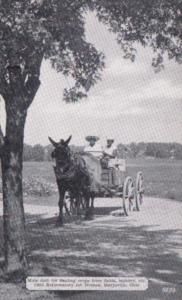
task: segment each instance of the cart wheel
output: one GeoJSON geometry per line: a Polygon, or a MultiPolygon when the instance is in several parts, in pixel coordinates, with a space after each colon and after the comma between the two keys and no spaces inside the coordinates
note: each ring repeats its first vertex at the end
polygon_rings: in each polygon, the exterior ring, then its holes
{"type": "Polygon", "coordinates": [[[136,191],[135,196],[136,206],[136,210],[139,211],[140,209],[141,204],[142,206],[143,201],[144,185],[144,180],[142,172],[138,172],[137,174],[136,181],[136,191]]]}
{"type": "Polygon", "coordinates": [[[126,216],[128,216],[130,211],[132,210],[133,203],[132,199],[133,201],[134,195],[134,186],[132,178],[128,176],[128,178],[127,176],[124,182],[123,191],[123,209],[126,216]]]}

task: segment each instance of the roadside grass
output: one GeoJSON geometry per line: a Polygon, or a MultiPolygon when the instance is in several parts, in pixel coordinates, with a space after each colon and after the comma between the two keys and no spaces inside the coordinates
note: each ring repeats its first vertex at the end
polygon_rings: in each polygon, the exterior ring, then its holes
{"type": "MultiPolygon", "coordinates": [[[[182,161],[178,160],[158,159],[150,160],[142,158],[138,159],[127,159],[127,171],[126,175],[130,175],[134,180],[138,171],[142,171],[144,176],[145,184],[145,194],[148,196],[159,197],[178,200],[181,201],[182,199],[182,161]]],[[[52,184],[56,184],[55,176],[51,162],[25,162],[24,165],[23,175],[25,180],[33,177],[47,182],[52,184]]]]}
{"type": "Polygon", "coordinates": [[[34,177],[43,179],[48,182],[53,183],[55,183],[55,177],[52,164],[51,162],[44,161],[42,162],[24,162],[23,169],[23,176],[26,181],[29,178],[34,177]]]}

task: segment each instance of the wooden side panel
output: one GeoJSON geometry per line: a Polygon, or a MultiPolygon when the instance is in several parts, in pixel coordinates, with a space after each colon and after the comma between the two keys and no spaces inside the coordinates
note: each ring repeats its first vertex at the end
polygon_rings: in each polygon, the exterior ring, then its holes
{"type": "Polygon", "coordinates": [[[113,179],[113,184],[117,186],[122,186],[124,181],[125,173],[120,170],[116,169],[113,169],[113,177],[112,175],[113,179]]]}
{"type": "Polygon", "coordinates": [[[90,172],[93,176],[94,180],[99,183],[101,183],[101,179],[102,169],[100,162],[101,161],[93,156],[85,154],[84,156],[83,154],[83,157],[90,172]]]}
{"type": "Polygon", "coordinates": [[[114,168],[103,169],[101,165],[100,160],[91,155],[87,154],[84,154],[83,157],[89,170],[93,177],[93,185],[95,190],[99,189],[99,187],[103,186],[107,187],[115,185],[116,186],[122,186],[124,181],[125,174],[126,173],[122,171],[113,167],[114,168]]]}

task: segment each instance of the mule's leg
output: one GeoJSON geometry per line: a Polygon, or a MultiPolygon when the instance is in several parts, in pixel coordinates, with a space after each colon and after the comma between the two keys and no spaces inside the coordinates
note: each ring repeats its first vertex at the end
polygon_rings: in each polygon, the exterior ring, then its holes
{"type": "Polygon", "coordinates": [[[91,208],[94,209],[94,204],[95,194],[93,193],[91,193],[91,208]]]}
{"type": "Polygon", "coordinates": [[[84,211],[86,207],[85,200],[85,199],[82,195],[81,200],[81,207],[84,211]]]}
{"type": "Polygon", "coordinates": [[[90,193],[86,193],[85,198],[84,196],[86,205],[85,214],[85,220],[89,220],[92,219],[92,215],[90,205],[90,193]]]}
{"type": "Polygon", "coordinates": [[[94,212],[94,200],[95,196],[94,193],[91,193],[91,213],[93,216],[94,212]]]}
{"type": "Polygon", "coordinates": [[[89,209],[89,200],[90,200],[87,195],[85,198],[86,209],[85,210],[85,220],[89,219],[89,212],[90,214],[89,209]]]}
{"type": "Polygon", "coordinates": [[[64,208],[66,212],[66,213],[69,217],[71,215],[70,210],[70,203],[71,199],[70,201],[71,196],[69,192],[66,196],[66,193],[65,193],[63,202],[64,208]]]}
{"type": "Polygon", "coordinates": [[[80,195],[77,195],[75,199],[76,199],[76,215],[78,216],[80,213],[80,195]]]}
{"type": "Polygon", "coordinates": [[[70,194],[70,210],[71,214],[74,214],[74,198],[72,194],[70,194]]]}
{"type": "Polygon", "coordinates": [[[63,213],[64,199],[65,191],[62,186],[58,185],[59,193],[59,203],[58,201],[59,209],[59,214],[57,222],[57,225],[62,226],[63,226],[63,213]]]}
{"type": "Polygon", "coordinates": [[[71,215],[66,203],[65,204],[63,200],[65,210],[68,216],[70,216],[71,215]]]}

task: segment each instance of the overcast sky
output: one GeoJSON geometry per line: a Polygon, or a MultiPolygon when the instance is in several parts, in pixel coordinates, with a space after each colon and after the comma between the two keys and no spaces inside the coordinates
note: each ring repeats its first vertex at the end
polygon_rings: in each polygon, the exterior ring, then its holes
{"type": "MultiPolygon", "coordinates": [[[[171,142],[182,142],[182,67],[173,62],[166,61],[165,70],[159,73],[155,74],[151,66],[152,56],[151,50],[137,47],[137,60],[133,63],[123,59],[121,51],[115,40],[115,36],[107,31],[105,27],[97,21],[91,14],[87,20],[87,34],[88,40],[95,44],[96,47],[104,52],[106,57],[106,67],[103,72],[101,81],[90,91],[87,99],[75,104],[67,104],[62,101],[63,89],[70,86],[70,80],[66,80],[61,74],[57,74],[50,66],[48,61],[43,63],[41,73],[41,86],[29,111],[25,132],[25,143],[34,144],[40,143],[44,145],[48,144],[48,135],[57,140],[68,137],[72,133],[72,143],[81,145],[85,143],[84,137],[88,135],[99,135],[103,143],[106,137],[113,137],[117,143],[121,142],[124,143],[144,141],[171,142]]],[[[5,115],[2,100],[0,103],[0,121],[5,124],[5,115]]]]}

